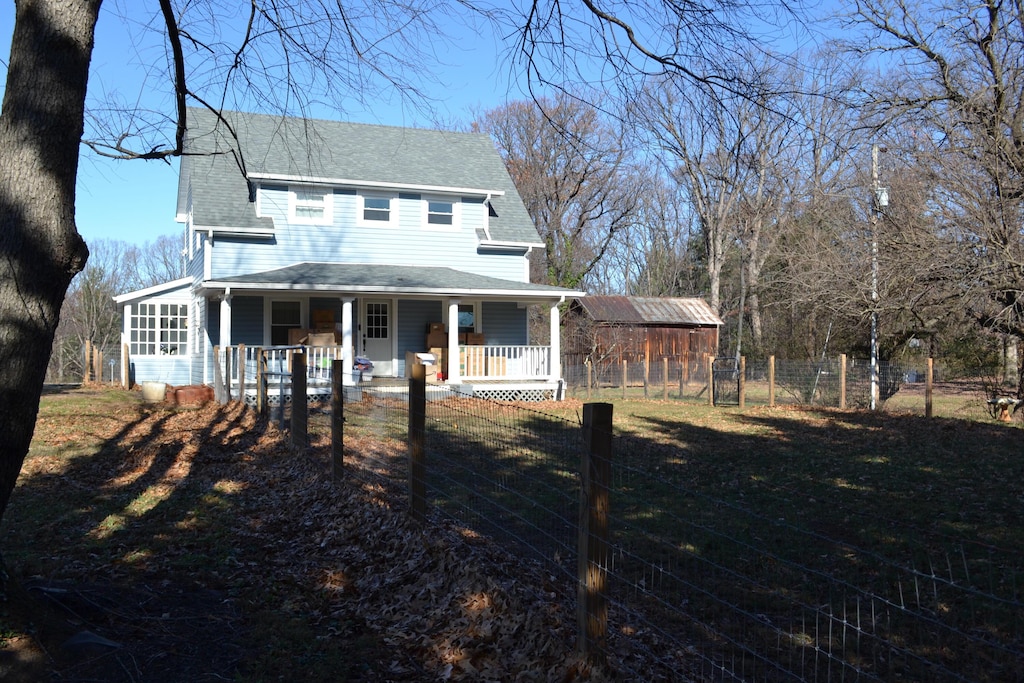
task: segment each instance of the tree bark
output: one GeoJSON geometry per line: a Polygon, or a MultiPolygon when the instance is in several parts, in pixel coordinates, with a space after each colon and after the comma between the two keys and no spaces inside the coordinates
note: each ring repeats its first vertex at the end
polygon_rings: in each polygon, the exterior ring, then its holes
{"type": "Polygon", "coordinates": [[[51,347],[65,293],[73,277],[83,268],[89,252],[75,226],[75,187],[89,67],[100,0],[18,0],[5,93],[0,118],[0,434],[0,517],[5,511],[31,442],[51,347]]]}

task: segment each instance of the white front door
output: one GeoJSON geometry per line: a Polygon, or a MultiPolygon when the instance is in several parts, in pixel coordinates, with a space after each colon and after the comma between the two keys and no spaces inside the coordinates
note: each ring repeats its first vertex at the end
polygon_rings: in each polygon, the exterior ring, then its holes
{"type": "Polygon", "coordinates": [[[378,376],[390,376],[394,374],[393,355],[394,357],[391,329],[392,323],[391,302],[387,300],[365,300],[362,307],[361,334],[361,342],[362,354],[371,360],[374,366],[373,375],[378,376]]]}

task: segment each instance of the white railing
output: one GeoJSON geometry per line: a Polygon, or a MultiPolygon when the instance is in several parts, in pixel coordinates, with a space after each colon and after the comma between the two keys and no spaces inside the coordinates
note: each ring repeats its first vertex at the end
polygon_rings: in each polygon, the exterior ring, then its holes
{"type": "MultiPolygon", "coordinates": [[[[476,345],[459,347],[461,380],[518,381],[551,379],[550,347],[522,345],[476,345]]],[[[280,346],[268,347],[246,346],[244,350],[245,383],[251,386],[256,382],[258,363],[257,355],[262,349],[265,360],[264,371],[274,384],[280,376],[291,376],[291,356],[297,352],[306,353],[307,379],[311,385],[330,385],[333,361],[342,358],[342,346],[280,346]]],[[[232,386],[237,386],[239,377],[239,346],[220,348],[219,357],[215,359],[223,375],[226,361],[230,363],[230,381],[232,386]]],[[[447,368],[440,369],[447,377],[447,368]]]]}
{"type": "Polygon", "coordinates": [[[460,346],[460,376],[465,380],[521,381],[526,380],[551,379],[550,346],[504,345],[484,345],[482,346],[460,346]]]}

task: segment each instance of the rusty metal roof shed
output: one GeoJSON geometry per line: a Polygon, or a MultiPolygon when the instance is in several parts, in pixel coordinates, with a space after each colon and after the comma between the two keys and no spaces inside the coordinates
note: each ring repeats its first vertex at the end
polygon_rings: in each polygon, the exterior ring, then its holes
{"type": "Polygon", "coordinates": [[[594,322],[613,324],[628,324],[644,326],[720,326],[724,324],[722,320],[702,298],[680,298],[605,296],[598,295],[583,297],[576,302],[594,322]]]}

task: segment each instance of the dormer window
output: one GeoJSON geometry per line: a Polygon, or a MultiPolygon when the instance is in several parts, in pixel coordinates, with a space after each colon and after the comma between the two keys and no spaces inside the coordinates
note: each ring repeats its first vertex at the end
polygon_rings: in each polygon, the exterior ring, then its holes
{"type": "Polygon", "coordinates": [[[332,222],[332,200],[333,193],[322,188],[310,187],[292,187],[289,194],[289,212],[291,221],[298,223],[319,224],[324,224],[332,222]]]}

